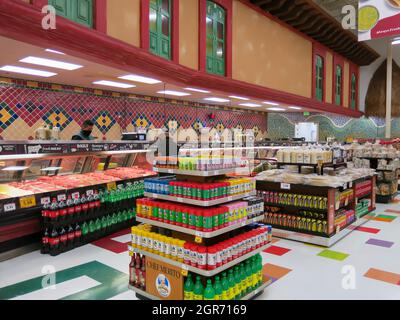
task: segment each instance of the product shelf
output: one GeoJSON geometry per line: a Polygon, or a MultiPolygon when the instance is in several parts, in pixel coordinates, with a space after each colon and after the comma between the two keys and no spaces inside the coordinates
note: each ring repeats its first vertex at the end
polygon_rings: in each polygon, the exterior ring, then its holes
{"type": "Polygon", "coordinates": [[[246,197],[255,195],[255,192],[246,193],[217,199],[208,201],[196,200],[188,198],[179,197],[161,194],[146,192],[145,191],[144,196],[147,197],[163,200],[194,205],[198,206],[207,207],[213,206],[230,202],[238,200],[240,200],[246,197]]]}
{"type": "Polygon", "coordinates": [[[239,223],[223,228],[210,232],[204,232],[196,230],[178,226],[149,219],[140,217],[136,217],[136,221],[144,223],[153,225],[159,227],[192,235],[203,238],[212,238],[233,230],[235,230],[250,224],[264,220],[264,215],[262,215],[257,217],[249,219],[245,222],[239,223]]]}
{"type": "Polygon", "coordinates": [[[168,168],[159,168],[155,167],[154,166],[153,171],[160,173],[164,173],[180,175],[195,176],[207,177],[218,176],[229,174],[238,173],[238,171],[242,171],[245,172],[243,167],[225,169],[217,170],[210,170],[206,171],[192,170],[172,169],[168,168]]]}
{"type": "Polygon", "coordinates": [[[130,253],[134,252],[156,259],[160,261],[174,266],[179,267],[183,270],[207,277],[211,277],[220,273],[259,253],[265,250],[271,246],[269,241],[267,244],[240,257],[213,270],[205,270],[195,267],[190,266],[180,262],[167,258],[161,256],[150,252],[133,247],[129,245],[128,246],[130,253]]]}
{"type": "Polygon", "coordinates": [[[294,210],[300,210],[316,212],[320,213],[324,213],[326,214],[328,210],[327,208],[325,209],[319,209],[307,207],[303,207],[299,206],[289,205],[274,203],[264,202],[264,206],[271,207],[276,207],[294,210]]]}

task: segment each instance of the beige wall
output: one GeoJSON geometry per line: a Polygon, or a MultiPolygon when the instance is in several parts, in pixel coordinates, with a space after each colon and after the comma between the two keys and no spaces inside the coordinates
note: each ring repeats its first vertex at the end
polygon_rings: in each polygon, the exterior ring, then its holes
{"type": "Polygon", "coordinates": [[[343,100],[344,100],[342,104],[343,106],[348,108],[349,106],[349,86],[350,80],[349,82],[350,75],[349,64],[348,62],[344,62],[344,69],[343,94],[343,100]]]}
{"type": "Polygon", "coordinates": [[[140,45],[140,0],[107,0],[107,34],[112,37],[116,38],[129,44],[139,47],[140,45]]]}
{"type": "Polygon", "coordinates": [[[325,64],[326,72],[326,78],[325,87],[326,85],[325,94],[325,102],[330,103],[332,103],[332,99],[333,85],[332,80],[333,82],[333,55],[329,52],[327,52],[326,57],[326,66],[325,64]]]}
{"type": "Polygon", "coordinates": [[[198,68],[198,62],[199,42],[198,38],[199,22],[199,5],[198,0],[181,0],[179,4],[179,63],[187,67],[197,70],[198,68]]]}
{"type": "Polygon", "coordinates": [[[239,80],[295,94],[306,97],[311,97],[312,93],[312,43],[309,41],[236,0],[234,0],[233,5],[233,78],[239,80]]]}

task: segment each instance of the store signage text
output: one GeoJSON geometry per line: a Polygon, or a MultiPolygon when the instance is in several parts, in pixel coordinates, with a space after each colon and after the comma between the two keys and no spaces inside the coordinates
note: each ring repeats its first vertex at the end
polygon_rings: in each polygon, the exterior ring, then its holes
{"type": "Polygon", "coordinates": [[[167,266],[160,265],[156,263],[150,262],[152,261],[147,261],[147,267],[152,269],[163,273],[167,275],[169,275],[175,278],[180,279],[181,276],[180,273],[175,270],[165,267],[167,266]]]}

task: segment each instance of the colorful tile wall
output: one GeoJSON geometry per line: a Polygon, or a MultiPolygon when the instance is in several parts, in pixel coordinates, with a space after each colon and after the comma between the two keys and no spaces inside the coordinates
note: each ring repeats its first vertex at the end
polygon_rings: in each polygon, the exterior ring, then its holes
{"type": "Polygon", "coordinates": [[[141,96],[84,88],[76,88],[69,86],[44,83],[35,83],[19,80],[4,81],[0,81],[0,138],[10,140],[33,139],[35,129],[45,123],[59,127],[61,132],[61,139],[69,139],[77,131],[84,120],[89,119],[93,120],[95,124],[94,135],[104,139],[120,139],[122,131],[132,130],[134,125],[153,129],[166,127],[184,136],[193,136],[196,128],[207,127],[213,128],[222,133],[229,128],[253,129],[256,137],[265,137],[267,133],[267,114],[259,112],[230,110],[216,106],[212,106],[195,103],[141,96]],[[215,114],[215,120],[210,120],[208,116],[211,112],[215,114]]]}

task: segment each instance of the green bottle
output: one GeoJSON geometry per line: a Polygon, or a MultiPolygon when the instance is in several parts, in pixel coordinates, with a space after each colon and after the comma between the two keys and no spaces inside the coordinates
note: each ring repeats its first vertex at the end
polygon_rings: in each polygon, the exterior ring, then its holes
{"type": "Polygon", "coordinates": [[[228,273],[229,292],[229,300],[231,300],[235,299],[235,285],[236,287],[235,279],[233,273],[233,269],[230,269],[228,273]]]}
{"type": "Polygon", "coordinates": [[[223,297],[223,287],[221,283],[220,278],[221,277],[217,276],[216,275],[214,284],[215,296],[215,300],[223,300],[222,295],[223,297]]]}
{"type": "Polygon", "coordinates": [[[235,294],[235,300],[240,300],[241,297],[240,294],[242,290],[241,285],[241,279],[239,267],[237,264],[234,268],[234,272],[235,288],[234,290],[235,294]]]}
{"type": "Polygon", "coordinates": [[[246,292],[246,278],[245,267],[244,263],[242,263],[239,265],[239,269],[241,284],[241,293],[240,291],[241,298],[245,296],[246,292]]]}
{"type": "Polygon", "coordinates": [[[95,222],[92,220],[89,222],[89,233],[91,233],[95,232],[96,228],[95,222]]]}
{"type": "Polygon", "coordinates": [[[258,273],[258,286],[261,286],[263,283],[263,276],[262,269],[263,271],[262,257],[259,253],[257,256],[258,273]]]}
{"type": "Polygon", "coordinates": [[[102,227],[101,223],[101,220],[98,218],[97,217],[95,224],[95,230],[97,231],[101,230],[101,225],[102,227]]]}
{"type": "Polygon", "coordinates": [[[112,225],[115,225],[117,222],[117,217],[116,213],[113,213],[112,218],[112,225]]]}
{"type": "Polygon", "coordinates": [[[257,279],[258,270],[256,258],[254,255],[251,259],[252,277],[252,287],[251,291],[253,291],[257,288],[258,278],[257,279]]]}
{"type": "Polygon", "coordinates": [[[85,222],[84,222],[81,229],[82,231],[82,235],[85,236],[89,233],[89,227],[87,223],[85,222]]]}
{"type": "Polygon", "coordinates": [[[206,287],[204,291],[204,300],[215,300],[215,291],[212,285],[211,279],[209,279],[208,278],[206,287]]]}
{"type": "Polygon", "coordinates": [[[104,215],[101,220],[101,227],[104,231],[106,229],[108,224],[107,223],[107,219],[104,215]]]}
{"type": "Polygon", "coordinates": [[[112,223],[112,216],[111,215],[107,215],[107,227],[111,227],[112,223]]]}
{"type": "Polygon", "coordinates": [[[229,283],[226,272],[223,272],[222,276],[222,280],[221,282],[223,291],[222,292],[222,300],[229,300],[229,283]]]}
{"type": "Polygon", "coordinates": [[[252,288],[252,272],[250,259],[247,259],[245,263],[245,267],[246,281],[246,294],[250,293],[250,292],[252,288]]]}
{"type": "Polygon", "coordinates": [[[193,293],[193,300],[203,300],[203,296],[204,288],[201,282],[201,280],[200,276],[196,276],[196,282],[194,286],[193,293]]]}
{"type": "Polygon", "coordinates": [[[194,291],[193,293],[194,287],[194,283],[193,283],[191,274],[189,274],[186,281],[184,285],[184,300],[194,300],[193,295],[194,297],[194,291]]]}

